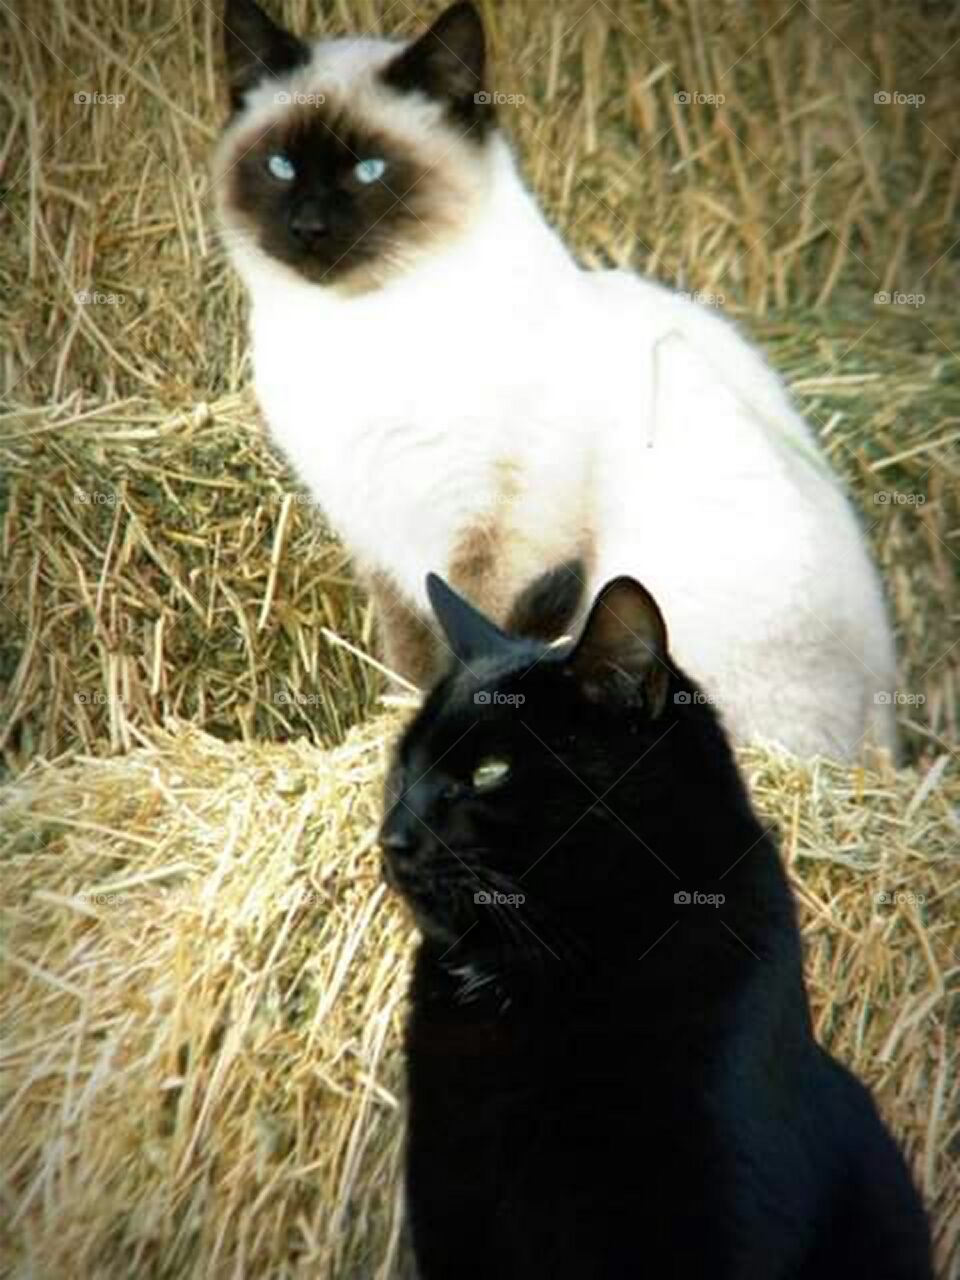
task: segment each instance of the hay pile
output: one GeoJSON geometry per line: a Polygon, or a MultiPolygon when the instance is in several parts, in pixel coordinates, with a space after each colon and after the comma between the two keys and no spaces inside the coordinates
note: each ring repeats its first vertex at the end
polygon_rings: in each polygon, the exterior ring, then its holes
{"type": "MultiPolygon", "coordinates": [[[[369,648],[369,618],[336,542],[265,441],[249,389],[242,297],[216,240],[205,167],[218,122],[219,18],[207,0],[0,6],[0,211],[0,322],[0,771],[9,775],[0,820],[5,880],[2,1212],[12,1225],[0,1250],[0,1271],[20,1278],[371,1277],[402,1275],[398,1204],[398,1024],[410,935],[379,883],[373,840],[383,748],[396,722],[376,718],[376,673],[332,636],[369,648]]],[[[749,326],[778,364],[852,490],[888,582],[901,644],[901,717],[911,767],[884,777],[744,756],[759,805],[781,823],[802,901],[818,1026],[829,1043],[875,1087],[935,1211],[942,1274],[960,1274],[960,1099],[957,1082],[959,649],[960,423],[957,82],[960,16],[935,0],[826,5],[634,0],[485,3],[500,91],[527,99],[502,111],[544,205],[588,264],[627,263],[703,296],[749,326]],[[924,104],[874,101],[876,92],[925,96],[924,104]]],[[[273,8],[299,29],[413,31],[414,11],[386,0],[291,0],[273,8]]]]}
{"type": "MultiPolygon", "coordinates": [[[[13,1036],[5,1049],[4,1202],[11,1216],[11,1276],[56,1277],[344,1277],[359,1280],[399,1276],[399,1023],[410,940],[404,917],[380,885],[374,834],[385,745],[397,721],[378,719],[329,752],[306,743],[228,745],[185,725],[118,760],[94,759],[44,769],[10,792],[0,823],[6,854],[6,1005],[13,1036]]],[[[866,777],[824,764],[811,770],[750,751],[743,762],[762,812],[779,823],[802,905],[811,989],[819,1033],[874,1086],[935,1212],[941,1261],[960,1260],[960,1088],[956,993],[960,958],[960,868],[958,860],[960,781],[954,768],[866,777]]]]}

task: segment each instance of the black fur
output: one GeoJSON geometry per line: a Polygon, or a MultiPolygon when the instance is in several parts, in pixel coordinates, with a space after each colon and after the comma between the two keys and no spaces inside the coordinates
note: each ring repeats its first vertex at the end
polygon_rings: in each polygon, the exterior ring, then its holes
{"type": "Polygon", "coordinates": [[[570,632],[582,604],[587,568],[581,560],[576,560],[560,565],[537,578],[517,596],[504,628],[511,634],[550,642],[570,632]]]}
{"type": "MultiPolygon", "coordinates": [[[[577,643],[550,649],[530,638],[496,642],[442,678],[401,740],[390,777],[382,837],[386,875],[412,908],[423,935],[415,959],[406,1045],[409,1098],[407,1197],[421,1280],[631,1280],[649,1274],[691,1280],[931,1280],[928,1228],[904,1162],[864,1087],[817,1045],[812,1034],[793,899],[774,843],[755,816],[721,726],[694,683],[670,660],[662,620],[651,598],[631,580],[618,580],[601,594],[577,643]],[[482,785],[474,770],[484,761],[508,762],[511,771],[498,785],[482,785]],[[677,899],[695,893],[724,897],[720,905],[677,899]]],[[[463,611],[433,591],[454,653],[462,646],[463,611]]]]}
{"type": "Polygon", "coordinates": [[[484,88],[486,55],[484,27],[478,12],[471,3],[463,2],[449,6],[426,32],[390,63],[383,74],[387,83],[402,92],[419,92],[445,103],[450,120],[463,128],[468,135],[478,141],[483,139],[494,119],[492,97],[484,88]]]}
{"type": "Polygon", "coordinates": [[[246,93],[266,76],[279,77],[308,62],[310,54],[306,44],[277,24],[252,0],[226,0],[224,12],[224,46],[231,106],[235,112],[241,108],[246,93]]]}

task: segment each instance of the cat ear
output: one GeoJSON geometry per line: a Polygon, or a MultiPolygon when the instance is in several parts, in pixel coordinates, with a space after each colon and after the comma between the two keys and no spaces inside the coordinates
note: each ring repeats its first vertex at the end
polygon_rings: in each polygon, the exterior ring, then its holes
{"type": "Polygon", "coordinates": [[[505,652],[510,647],[510,641],[503,631],[476,609],[436,574],[429,573],[426,580],[428,598],[454,655],[465,664],[479,658],[505,652]]]}
{"type": "Polygon", "coordinates": [[[266,77],[282,75],[309,61],[310,53],[308,45],[276,23],[252,0],[226,0],[224,15],[224,46],[231,103],[235,110],[242,106],[244,95],[266,77]]]}
{"type": "Polygon", "coordinates": [[[570,631],[583,597],[587,569],[581,560],[574,560],[559,565],[536,578],[521,591],[514,602],[504,628],[509,635],[540,640],[546,643],[554,642],[570,631]]]}
{"type": "Polygon", "coordinates": [[[477,108],[485,106],[488,95],[482,93],[486,57],[484,28],[480,15],[471,3],[459,2],[446,9],[428,30],[387,66],[384,75],[389,84],[402,91],[419,91],[432,98],[442,100],[455,107],[458,115],[464,118],[477,119],[477,108]]]}
{"type": "Polygon", "coordinates": [[[579,639],[566,661],[587,696],[597,701],[607,697],[630,700],[639,699],[654,718],[662,711],[666,700],[670,673],[666,625],[653,596],[632,578],[624,576],[609,581],[598,595],[579,639]]]}

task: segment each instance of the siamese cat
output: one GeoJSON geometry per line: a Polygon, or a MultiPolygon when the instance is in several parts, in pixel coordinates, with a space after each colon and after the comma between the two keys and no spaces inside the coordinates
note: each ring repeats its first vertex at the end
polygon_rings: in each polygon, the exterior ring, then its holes
{"type": "Polygon", "coordinates": [[[433,566],[500,622],[518,592],[552,564],[584,564],[583,607],[603,582],[621,573],[643,576],[672,618],[676,658],[695,676],[736,739],[774,742],[798,754],[854,758],[865,741],[894,749],[894,647],[881,589],[852,510],[811,434],[761,355],[732,325],[695,303],[624,270],[583,271],[544,217],[524,182],[487,90],[484,27],[471,3],[456,3],[412,42],[363,37],[306,41],[279,26],[251,0],[227,0],[224,22],[231,114],[214,158],[214,182],[226,244],[250,296],[256,391],[273,438],[343,539],[375,599],[388,666],[419,685],[430,681],[444,646],[431,624],[423,578],[433,566]]]}

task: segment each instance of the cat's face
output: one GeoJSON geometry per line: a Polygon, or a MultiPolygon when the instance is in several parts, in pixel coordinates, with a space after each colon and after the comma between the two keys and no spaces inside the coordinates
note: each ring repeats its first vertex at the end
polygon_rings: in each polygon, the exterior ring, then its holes
{"type": "Polygon", "coordinates": [[[668,658],[664,623],[651,597],[634,581],[618,578],[600,593],[578,641],[556,645],[506,636],[435,579],[430,596],[457,661],[431,694],[399,744],[387,785],[385,818],[381,834],[387,880],[406,898],[423,933],[451,946],[463,938],[467,953],[528,947],[537,939],[558,955],[615,917],[619,899],[632,904],[650,878],[652,861],[643,848],[643,794],[657,795],[660,776],[670,769],[670,728],[683,714],[703,715],[704,707],[673,701],[671,690],[690,687],[668,658]],[[625,815],[619,802],[618,784],[628,773],[632,799],[625,815]]]}
{"type": "Polygon", "coordinates": [[[464,228],[486,190],[485,157],[493,110],[483,94],[484,34],[479,17],[470,4],[455,4],[418,40],[406,45],[380,40],[327,41],[309,45],[271,21],[252,0],[228,0],[224,17],[227,65],[233,113],[216,153],[214,171],[221,218],[229,240],[297,273],[306,282],[361,293],[383,284],[464,228]]]}

